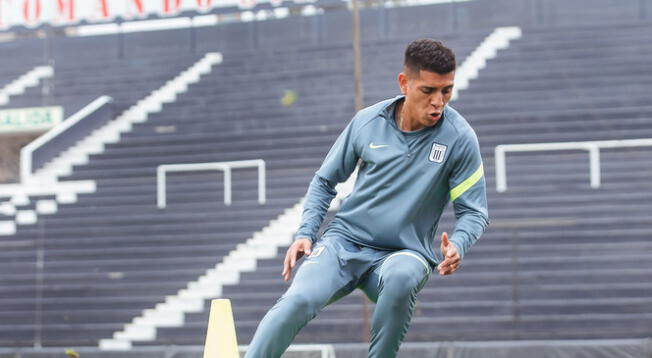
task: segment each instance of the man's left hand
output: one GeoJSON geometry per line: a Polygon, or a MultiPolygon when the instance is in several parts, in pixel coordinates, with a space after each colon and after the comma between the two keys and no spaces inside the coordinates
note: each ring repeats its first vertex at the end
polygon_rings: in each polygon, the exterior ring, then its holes
{"type": "Polygon", "coordinates": [[[461,262],[461,258],[455,246],[449,242],[448,236],[445,231],[442,235],[441,246],[440,244],[441,251],[444,257],[444,261],[440,263],[437,267],[438,271],[441,276],[449,275],[455,272],[458,268],[461,262]]]}

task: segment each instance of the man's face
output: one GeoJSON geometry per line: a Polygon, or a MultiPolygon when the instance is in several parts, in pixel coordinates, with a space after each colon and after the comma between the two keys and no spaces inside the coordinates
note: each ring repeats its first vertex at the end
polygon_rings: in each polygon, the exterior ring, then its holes
{"type": "Polygon", "coordinates": [[[406,70],[398,75],[398,79],[400,88],[405,97],[403,113],[413,124],[412,130],[433,126],[442,116],[444,108],[451,98],[453,88],[455,71],[443,75],[433,72],[422,70],[418,72],[406,70]]]}

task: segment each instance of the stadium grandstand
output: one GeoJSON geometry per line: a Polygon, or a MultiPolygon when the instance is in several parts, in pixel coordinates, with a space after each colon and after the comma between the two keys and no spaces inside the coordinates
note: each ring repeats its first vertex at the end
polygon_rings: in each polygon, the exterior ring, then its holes
{"type": "MultiPolygon", "coordinates": [[[[281,277],[283,257],[298,227],[306,188],[332,144],[356,112],[354,22],[353,3],[339,0],[254,2],[170,1],[0,0],[0,321],[0,358],[108,357],[135,358],[193,358],[203,356],[212,298],[230,298],[239,343],[245,351],[261,318],[289,286],[281,277]]],[[[492,223],[453,276],[432,276],[419,295],[415,315],[398,357],[598,357],[652,358],[652,0],[400,0],[384,1],[360,0],[361,85],[364,106],[395,96],[406,44],[424,36],[440,40],[457,52],[456,96],[450,105],[464,115],[479,136],[492,223]]],[[[286,357],[366,357],[369,318],[374,306],[358,291],[329,306],[300,332],[286,357]]],[[[449,207],[438,229],[451,232],[456,219],[449,207]]],[[[329,212],[331,219],[351,185],[343,184],[329,212]]]]}

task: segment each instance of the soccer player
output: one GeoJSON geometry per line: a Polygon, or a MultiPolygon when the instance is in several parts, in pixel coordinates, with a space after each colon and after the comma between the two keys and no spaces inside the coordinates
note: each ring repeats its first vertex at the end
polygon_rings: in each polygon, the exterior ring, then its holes
{"type": "Polygon", "coordinates": [[[435,268],[440,275],[450,275],[456,271],[469,248],[478,240],[488,224],[488,215],[483,167],[476,135],[464,118],[447,104],[452,95],[456,65],[454,53],[441,43],[430,39],[413,41],[406,49],[403,71],[397,77],[402,95],[377,103],[358,112],[334,144],[310,184],[305,202],[301,225],[286,255],[282,275],[288,281],[297,262],[303,255],[308,256],[287,291],[261,321],[246,354],[248,358],[279,358],[299,331],[325,306],[359,288],[376,304],[371,325],[371,340],[368,357],[377,358],[395,357],[408,329],[418,293],[435,268]],[[359,162],[360,166],[353,192],[343,201],[339,211],[320,239],[316,235],[331,201],[336,196],[335,185],[348,179],[359,162]],[[452,202],[457,220],[452,237],[443,232],[440,243],[441,258],[432,247],[441,214],[449,201],[452,202]]]}

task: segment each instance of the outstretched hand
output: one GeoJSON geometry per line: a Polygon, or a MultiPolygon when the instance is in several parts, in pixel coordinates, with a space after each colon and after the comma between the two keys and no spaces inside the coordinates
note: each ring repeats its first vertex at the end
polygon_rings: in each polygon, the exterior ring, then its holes
{"type": "Polygon", "coordinates": [[[449,275],[455,272],[458,268],[461,262],[461,258],[455,246],[449,242],[448,236],[445,231],[442,236],[440,248],[442,253],[444,257],[444,261],[440,263],[437,267],[438,271],[441,276],[449,275]]]}
{"type": "Polygon", "coordinates": [[[305,238],[300,238],[293,242],[291,246],[288,249],[285,257],[282,275],[285,281],[289,281],[292,275],[292,271],[296,265],[296,263],[299,259],[305,255],[311,255],[312,240],[305,238]]]}

